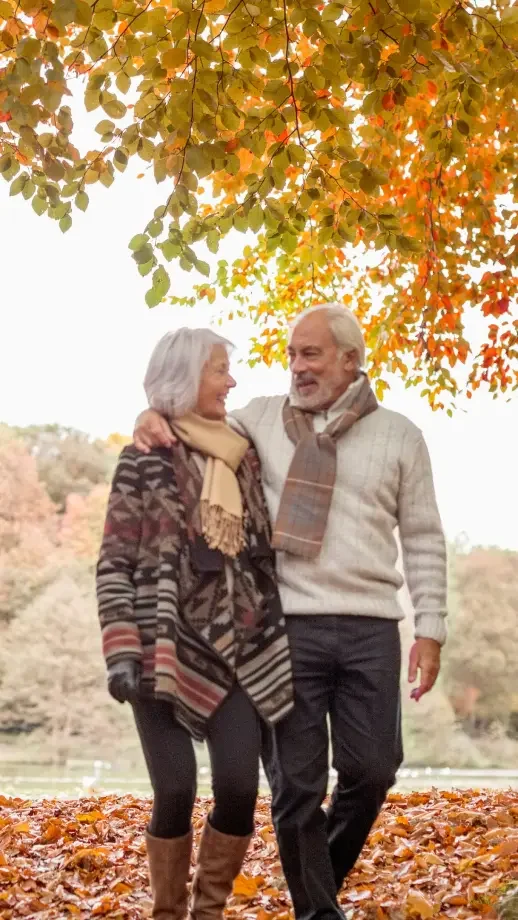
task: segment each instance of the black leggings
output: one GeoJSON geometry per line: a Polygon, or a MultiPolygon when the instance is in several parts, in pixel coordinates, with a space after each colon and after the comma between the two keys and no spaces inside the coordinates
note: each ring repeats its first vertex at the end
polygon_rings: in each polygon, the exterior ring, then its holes
{"type": "MultiPolygon", "coordinates": [[[[212,771],[214,806],[209,818],[211,825],[222,833],[234,836],[245,836],[252,833],[254,814],[259,782],[259,763],[261,744],[261,726],[259,716],[243,690],[236,685],[211,719],[208,726],[207,741],[212,771]]],[[[174,718],[172,707],[165,701],[149,699],[133,703],[133,710],[154,793],[154,800],[149,832],[154,836],[164,838],[181,837],[189,832],[197,785],[197,767],[192,737],[174,718]]]]}

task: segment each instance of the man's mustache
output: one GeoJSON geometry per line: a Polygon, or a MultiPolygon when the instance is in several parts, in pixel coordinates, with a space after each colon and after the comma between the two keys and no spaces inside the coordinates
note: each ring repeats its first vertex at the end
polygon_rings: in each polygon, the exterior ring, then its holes
{"type": "Polygon", "coordinates": [[[309,374],[304,374],[299,374],[294,377],[295,385],[303,385],[311,383],[315,383],[317,382],[314,376],[309,374]]]}

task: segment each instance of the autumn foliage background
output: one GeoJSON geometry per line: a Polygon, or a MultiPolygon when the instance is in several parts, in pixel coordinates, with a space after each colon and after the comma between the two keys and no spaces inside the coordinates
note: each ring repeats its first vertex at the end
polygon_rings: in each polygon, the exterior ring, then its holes
{"type": "MultiPolygon", "coordinates": [[[[94,567],[99,544],[111,474],[124,438],[113,436],[102,443],[76,431],[48,425],[23,429],[0,428],[0,756],[58,764],[74,757],[103,759],[124,766],[143,766],[130,712],[111,701],[106,691],[94,593],[94,567]]],[[[460,546],[450,546],[450,635],[438,688],[418,705],[411,705],[403,683],[406,764],[429,766],[515,767],[518,760],[518,694],[510,675],[517,674],[518,553],[482,547],[466,551],[460,546]]],[[[401,629],[406,648],[412,639],[411,613],[401,629]]],[[[402,601],[408,611],[409,601],[403,594],[402,601]]]]}

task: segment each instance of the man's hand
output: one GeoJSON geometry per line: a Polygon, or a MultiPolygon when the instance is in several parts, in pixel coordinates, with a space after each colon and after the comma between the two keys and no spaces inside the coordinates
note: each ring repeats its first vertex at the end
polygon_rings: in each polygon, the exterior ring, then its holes
{"type": "Polygon", "coordinates": [[[141,668],[139,662],[132,660],[124,660],[111,665],[108,670],[108,689],[111,696],[117,701],[121,703],[128,701],[135,701],[138,696],[141,668]]]}
{"type": "Polygon", "coordinates": [[[414,683],[418,677],[419,672],[420,685],[411,691],[411,698],[418,702],[423,695],[431,690],[435,683],[440,669],[440,662],[441,646],[436,640],[428,638],[418,638],[410,650],[408,677],[409,683],[414,683]]]}
{"type": "Polygon", "coordinates": [[[176,440],[166,419],[154,409],[149,409],[142,412],[137,418],[134,431],[134,443],[137,449],[147,455],[153,448],[160,447],[172,447],[176,440]]]}

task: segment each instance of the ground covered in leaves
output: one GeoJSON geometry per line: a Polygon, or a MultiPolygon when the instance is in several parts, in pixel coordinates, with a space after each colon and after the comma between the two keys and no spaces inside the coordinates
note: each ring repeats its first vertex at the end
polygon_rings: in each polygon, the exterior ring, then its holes
{"type": "MultiPolygon", "coordinates": [[[[368,844],[339,898],[347,916],[359,920],[404,920],[448,917],[463,920],[489,914],[508,888],[518,879],[518,792],[443,792],[392,794],[369,838],[368,844]]],[[[150,809],[149,800],[126,796],[106,796],[68,800],[31,801],[0,796],[0,914],[2,920],[106,917],[112,920],[140,920],[148,915],[150,903],[146,866],[144,832],[150,809]]],[[[290,903],[277,854],[267,798],[261,798],[257,814],[257,831],[242,874],[237,880],[228,912],[230,919],[289,920],[290,903]]],[[[209,804],[205,799],[197,801],[194,828],[199,831],[209,804]]]]}

